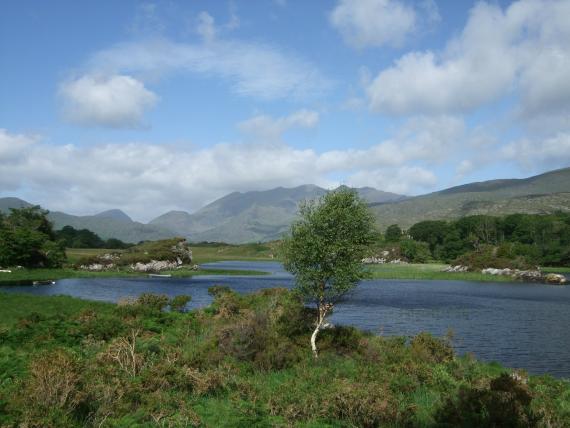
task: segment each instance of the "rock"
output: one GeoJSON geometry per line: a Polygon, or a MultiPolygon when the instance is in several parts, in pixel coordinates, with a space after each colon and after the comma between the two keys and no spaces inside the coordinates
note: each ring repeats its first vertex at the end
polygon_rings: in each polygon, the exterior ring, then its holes
{"type": "Polygon", "coordinates": [[[115,267],[116,266],[112,263],[91,263],[93,264],[86,265],[82,265],[81,264],[80,269],[89,271],[98,272],[109,270],[115,267]]]}
{"type": "Polygon", "coordinates": [[[563,275],[555,274],[550,274],[544,275],[539,269],[535,270],[524,270],[505,268],[506,269],[489,268],[481,269],[481,273],[492,275],[509,276],[523,281],[532,282],[543,282],[551,284],[565,284],[567,281],[563,275]]]}
{"type": "Polygon", "coordinates": [[[131,270],[137,272],[159,272],[163,270],[168,270],[175,269],[179,266],[176,261],[158,260],[152,260],[146,263],[138,262],[129,266],[131,270]]]}
{"type": "Polygon", "coordinates": [[[466,272],[469,270],[467,266],[460,265],[452,266],[451,265],[446,268],[443,269],[443,272],[466,272]]]}
{"type": "Polygon", "coordinates": [[[562,275],[553,273],[547,273],[544,278],[546,283],[551,284],[563,285],[567,282],[566,277],[562,275]]]}

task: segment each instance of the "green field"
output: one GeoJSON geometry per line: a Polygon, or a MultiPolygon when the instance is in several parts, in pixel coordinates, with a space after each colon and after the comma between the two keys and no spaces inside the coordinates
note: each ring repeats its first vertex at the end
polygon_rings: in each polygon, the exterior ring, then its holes
{"type": "Polygon", "coordinates": [[[320,357],[314,360],[308,344],[314,317],[291,292],[274,288],[246,296],[222,291],[210,307],[186,313],[160,310],[167,300],[150,296],[131,304],[117,305],[85,301],[68,297],[45,297],[0,293],[0,426],[143,427],[163,426],[244,427],[296,426],[300,427],[415,426],[530,426],[559,427],[570,426],[570,383],[546,376],[530,376],[518,371],[523,383],[510,377],[511,370],[496,364],[484,364],[471,357],[456,357],[446,341],[422,333],[414,338],[378,337],[347,327],[324,330],[319,337],[320,357]]]}
{"type": "Polygon", "coordinates": [[[368,265],[373,279],[402,279],[425,280],[448,280],[471,281],[494,282],[511,282],[516,281],[509,277],[489,275],[476,272],[443,272],[442,270],[449,265],[432,263],[434,264],[390,264],[368,265]]]}

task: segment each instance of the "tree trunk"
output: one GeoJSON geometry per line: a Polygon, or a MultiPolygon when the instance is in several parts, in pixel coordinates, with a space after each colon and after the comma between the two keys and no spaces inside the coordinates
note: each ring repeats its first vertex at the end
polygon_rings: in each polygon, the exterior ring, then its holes
{"type": "Polygon", "coordinates": [[[330,310],[332,309],[333,305],[329,303],[320,303],[317,308],[318,312],[318,316],[317,320],[316,327],[311,336],[311,348],[315,359],[318,358],[318,350],[316,344],[316,339],[318,334],[324,323],[326,317],[330,310]]]}
{"type": "Polygon", "coordinates": [[[311,336],[311,346],[314,358],[318,358],[318,350],[316,346],[316,339],[322,325],[322,321],[318,322],[316,327],[311,336]]]}

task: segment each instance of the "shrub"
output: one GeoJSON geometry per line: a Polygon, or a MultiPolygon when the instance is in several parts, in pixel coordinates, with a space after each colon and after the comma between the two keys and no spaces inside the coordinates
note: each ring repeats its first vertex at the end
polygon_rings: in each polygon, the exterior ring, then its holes
{"type": "Polygon", "coordinates": [[[178,295],[171,299],[169,303],[170,306],[173,311],[181,312],[185,312],[187,304],[192,300],[191,296],[187,295],[178,295]]]}
{"type": "Polygon", "coordinates": [[[154,312],[160,312],[165,309],[169,302],[169,300],[167,296],[163,294],[143,293],[137,298],[136,303],[138,305],[148,309],[154,312]]]}
{"type": "Polygon", "coordinates": [[[454,353],[453,349],[448,341],[439,339],[434,337],[430,333],[423,332],[414,337],[411,341],[411,347],[412,355],[420,360],[432,363],[443,363],[451,361],[454,359],[454,353]]]}
{"type": "Polygon", "coordinates": [[[527,385],[507,374],[502,374],[491,381],[488,388],[464,388],[460,389],[457,399],[450,398],[438,412],[435,419],[440,422],[442,426],[491,427],[512,428],[534,427],[539,426],[541,416],[532,411],[531,404],[533,397],[527,385]]]}
{"type": "Polygon", "coordinates": [[[29,375],[24,381],[20,390],[17,395],[15,402],[21,410],[24,418],[27,422],[26,426],[52,426],[56,420],[60,420],[61,426],[65,426],[64,421],[69,419],[85,398],[81,388],[80,379],[81,368],[75,356],[63,349],[56,349],[38,354],[29,364],[29,375]]]}

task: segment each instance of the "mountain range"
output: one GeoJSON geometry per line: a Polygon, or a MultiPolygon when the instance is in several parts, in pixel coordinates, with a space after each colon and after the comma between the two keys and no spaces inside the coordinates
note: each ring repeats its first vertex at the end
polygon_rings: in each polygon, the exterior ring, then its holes
{"type": "MultiPolygon", "coordinates": [[[[115,238],[128,242],[161,239],[174,236],[183,236],[194,242],[207,241],[221,241],[232,243],[267,241],[277,239],[286,231],[295,217],[300,201],[321,197],[327,190],[314,185],[305,185],[293,188],[277,188],[269,190],[231,193],[209,204],[192,214],[184,211],[169,211],[146,224],[134,221],[121,210],[116,209],[89,216],[76,216],[60,212],[50,212],[48,216],[57,230],[68,224],[76,229],[86,228],[96,233],[104,239],[115,238]]],[[[502,215],[513,213],[548,213],[556,211],[570,211],[570,167],[523,179],[492,180],[467,184],[420,196],[410,197],[382,191],[368,187],[355,189],[368,202],[376,217],[378,226],[382,229],[393,223],[406,228],[421,220],[438,219],[452,219],[467,215],[479,214],[502,215]]],[[[18,208],[33,205],[18,198],[0,198],[0,211],[8,212],[10,208],[18,208]]]]}

